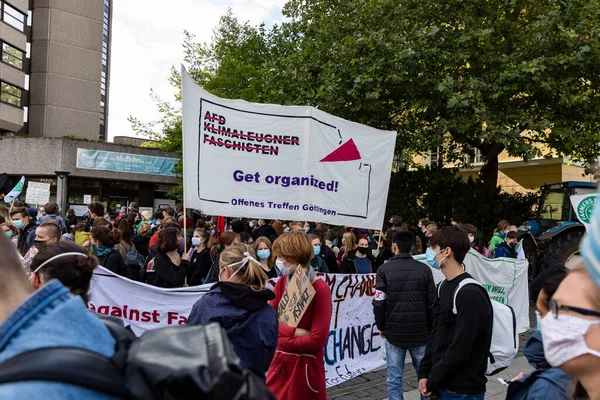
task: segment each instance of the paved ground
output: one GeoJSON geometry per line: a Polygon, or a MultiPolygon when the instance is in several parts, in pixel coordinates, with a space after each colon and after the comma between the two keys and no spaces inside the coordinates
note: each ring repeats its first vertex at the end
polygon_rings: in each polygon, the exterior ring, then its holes
{"type": "MultiPolygon", "coordinates": [[[[386,383],[387,375],[387,369],[384,367],[374,371],[360,376],[328,390],[328,399],[343,400],[355,400],[359,399],[370,400],[378,400],[387,399],[387,387],[386,383]]],[[[502,378],[506,380],[510,380],[521,372],[530,373],[533,369],[522,355],[522,347],[533,331],[530,331],[520,335],[520,348],[519,352],[509,367],[494,377],[489,377],[486,392],[486,399],[495,400],[504,400],[506,396],[506,387],[498,382],[497,377],[502,378]]],[[[405,367],[404,379],[404,400],[419,400],[420,398],[418,391],[418,380],[410,362],[410,357],[407,353],[407,363],[405,367]]],[[[531,326],[536,326],[534,311],[534,307],[530,307],[530,314],[531,326]]]]}
{"type": "MultiPolygon", "coordinates": [[[[328,390],[328,399],[345,400],[355,400],[359,399],[370,400],[378,400],[387,399],[387,387],[386,383],[387,371],[385,367],[360,376],[328,390]]],[[[493,377],[489,377],[486,392],[486,399],[499,400],[505,399],[506,393],[506,388],[497,381],[497,377],[509,380],[521,372],[529,373],[532,369],[527,362],[520,351],[512,362],[510,367],[493,377]]],[[[418,382],[415,371],[410,364],[407,364],[404,376],[404,400],[419,400],[418,387],[418,382]]],[[[530,335],[530,333],[521,334],[521,350],[525,341],[530,335]]]]}

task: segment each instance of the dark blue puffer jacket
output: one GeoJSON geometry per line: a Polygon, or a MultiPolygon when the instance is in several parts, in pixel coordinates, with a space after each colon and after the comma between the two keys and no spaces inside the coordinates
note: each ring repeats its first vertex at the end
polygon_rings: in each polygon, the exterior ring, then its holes
{"type": "Polygon", "coordinates": [[[211,288],[210,292],[205,295],[195,303],[188,319],[188,324],[205,325],[214,322],[219,323],[226,331],[236,353],[244,366],[248,368],[264,380],[276,348],[278,339],[278,326],[277,315],[274,309],[267,303],[276,297],[271,290],[266,289],[258,292],[246,285],[227,282],[219,282],[211,288]]]}

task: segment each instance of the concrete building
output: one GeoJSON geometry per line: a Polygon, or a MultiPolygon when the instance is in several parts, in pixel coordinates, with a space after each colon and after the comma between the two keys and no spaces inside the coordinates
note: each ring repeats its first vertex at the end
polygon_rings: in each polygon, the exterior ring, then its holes
{"type": "Polygon", "coordinates": [[[115,212],[118,207],[134,202],[147,210],[165,204],[174,205],[174,201],[166,199],[166,194],[178,182],[172,170],[178,159],[177,155],[156,150],[140,148],[141,139],[120,139],[117,144],[107,143],[112,13],[113,0],[0,0],[0,152],[0,173],[6,172],[15,184],[24,175],[26,189],[29,182],[50,183],[50,200],[58,203],[63,211],[68,207],[76,207],[78,213],[84,212],[88,202],[97,201],[104,203],[107,211],[115,212]]]}

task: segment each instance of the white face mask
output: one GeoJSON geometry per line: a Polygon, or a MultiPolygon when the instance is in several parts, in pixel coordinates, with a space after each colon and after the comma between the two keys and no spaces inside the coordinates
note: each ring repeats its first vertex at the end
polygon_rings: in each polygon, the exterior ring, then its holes
{"type": "Polygon", "coordinates": [[[555,319],[551,312],[547,316],[541,319],[543,343],[545,357],[549,364],[555,367],[559,367],[571,360],[586,354],[591,354],[600,357],[600,351],[595,350],[588,348],[584,337],[592,325],[600,324],[600,320],[589,320],[566,314],[560,314],[555,319]]]}
{"type": "Polygon", "coordinates": [[[474,239],[474,236],[468,236],[469,238],[469,242],[472,243],[473,243],[474,239]]]}
{"type": "Polygon", "coordinates": [[[282,276],[289,276],[291,272],[289,268],[285,267],[284,262],[280,260],[277,258],[275,264],[276,262],[276,267],[279,272],[279,275],[282,276]]]}
{"type": "Polygon", "coordinates": [[[192,237],[191,244],[192,242],[192,246],[196,247],[200,245],[202,243],[202,239],[197,237],[192,237]]]}

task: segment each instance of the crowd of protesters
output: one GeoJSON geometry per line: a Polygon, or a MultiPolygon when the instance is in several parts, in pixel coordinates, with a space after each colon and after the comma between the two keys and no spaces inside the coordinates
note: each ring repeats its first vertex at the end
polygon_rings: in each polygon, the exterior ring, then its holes
{"type": "MultiPolygon", "coordinates": [[[[37,347],[73,345],[111,358],[115,351],[115,341],[102,323],[85,308],[93,272],[100,265],[117,275],[166,289],[211,284],[210,290],[195,303],[187,321],[191,325],[220,324],[225,330],[242,365],[261,379],[278,399],[326,399],[324,355],[332,317],[332,301],[329,286],[319,277],[319,273],[376,274],[376,292],[373,302],[374,321],[386,343],[389,399],[403,399],[403,376],[406,353],[410,354],[419,379],[418,386],[422,398],[479,400],[485,398],[488,355],[491,343],[493,311],[487,292],[479,285],[462,285],[461,281],[472,278],[462,266],[469,251],[488,257],[523,258],[516,227],[503,219],[487,241],[484,234],[472,224],[442,227],[423,217],[412,229],[397,215],[380,231],[346,227],[334,228],[322,223],[257,219],[224,220],[186,216],[182,206],[140,213],[134,203],[111,216],[101,203],[91,203],[85,216],[78,219],[70,209],[62,217],[56,204],[48,203],[41,214],[26,207],[0,207],[0,273],[0,362],[37,347]],[[278,322],[276,311],[292,277],[301,270],[308,278],[316,293],[296,328],[278,322]],[[431,269],[439,269],[446,279],[436,288],[431,269]],[[412,256],[424,253],[428,266],[412,256]]],[[[516,376],[508,385],[508,399],[550,398],[555,399],[600,398],[600,237],[589,233],[583,252],[586,265],[569,272],[561,265],[546,270],[531,283],[530,296],[538,311],[538,326],[522,352],[535,370],[532,374],[516,376]]],[[[64,383],[19,382],[0,384],[0,398],[35,398],[41,392],[48,398],[108,398],[97,391],[64,383]]]]}

